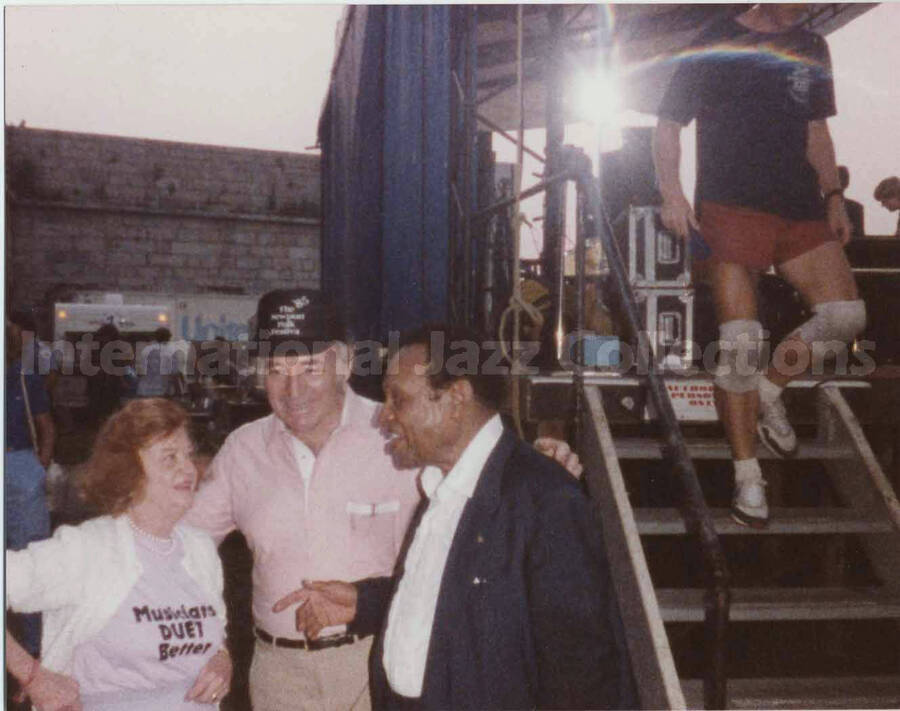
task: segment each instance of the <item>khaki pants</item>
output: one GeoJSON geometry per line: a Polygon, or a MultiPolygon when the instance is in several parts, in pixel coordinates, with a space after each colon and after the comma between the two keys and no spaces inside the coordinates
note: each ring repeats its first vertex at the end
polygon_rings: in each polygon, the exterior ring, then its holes
{"type": "Polygon", "coordinates": [[[371,711],[368,681],[368,661],[373,637],[369,636],[353,644],[313,651],[275,647],[257,639],[249,675],[249,685],[253,711],[371,711]]]}

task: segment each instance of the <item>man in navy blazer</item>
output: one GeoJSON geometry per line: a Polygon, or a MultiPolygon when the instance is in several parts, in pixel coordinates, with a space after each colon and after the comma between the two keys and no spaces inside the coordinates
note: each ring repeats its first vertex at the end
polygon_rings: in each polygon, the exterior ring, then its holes
{"type": "Polygon", "coordinates": [[[392,437],[388,445],[400,465],[425,464],[421,482],[425,496],[413,520],[394,577],[347,582],[308,582],[297,613],[297,628],[313,639],[323,626],[348,622],[348,631],[361,635],[378,632],[370,665],[372,701],[375,709],[634,708],[638,703],[600,525],[577,481],[555,462],[532,449],[501,424],[498,413],[504,394],[504,373],[491,373],[490,352],[468,334],[425,329],[402,337],[400,348],[390,359],[384,385],[386,401],[380,420],[392,437]]]}

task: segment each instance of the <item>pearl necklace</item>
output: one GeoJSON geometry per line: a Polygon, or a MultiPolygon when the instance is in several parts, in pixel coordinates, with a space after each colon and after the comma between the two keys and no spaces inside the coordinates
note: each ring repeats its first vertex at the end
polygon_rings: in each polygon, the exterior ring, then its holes
{"type": "Polygon", "coordinates": [[[143,529],[134,522],[130,515],[126,515],[127,522],[134,532],[143,537],[150,548],[156,552],[165,555],[173,551],[175,544],[175,540],[174,536],[164,537],[157,536],[143,529]]]}

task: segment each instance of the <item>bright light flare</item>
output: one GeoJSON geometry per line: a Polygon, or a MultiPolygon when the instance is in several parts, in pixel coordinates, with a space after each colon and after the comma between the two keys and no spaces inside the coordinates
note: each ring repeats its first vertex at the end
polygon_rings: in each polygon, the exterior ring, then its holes
{"type": "Polygon", "coordinates": [[[600,137],[601,150],[605,152],[617,150],[622,147],[622,122],[623,104],[622,93],[618,73],[610,69],[598,69],[591,72],[582,72],[575,79],[574,108],[577,118],[593,126],[600,137]]]}
{"type": "Polygon", "coordinates": [[[600,69],[589,73],[585,72],[579,75],[576,80],[575,109],[580,119],[599,124],[603,124],[616,121],[622,110],[622,96],[619,79],[615,71],[600,69]]]}

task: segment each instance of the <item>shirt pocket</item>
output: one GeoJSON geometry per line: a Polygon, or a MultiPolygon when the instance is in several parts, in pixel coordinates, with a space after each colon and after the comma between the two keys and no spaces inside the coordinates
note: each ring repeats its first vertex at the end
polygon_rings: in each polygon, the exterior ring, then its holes
{"type": "Polygon", "coordinates": [[[366,574],[374,575],[378,574],[389,575],[393,569],[397,544],[396,522],[400,509],[400,500],[388,500],[376,502],[347,501],[346,514],[348,521],[353,557],[357,565],[366,568],[366,574]]]}

